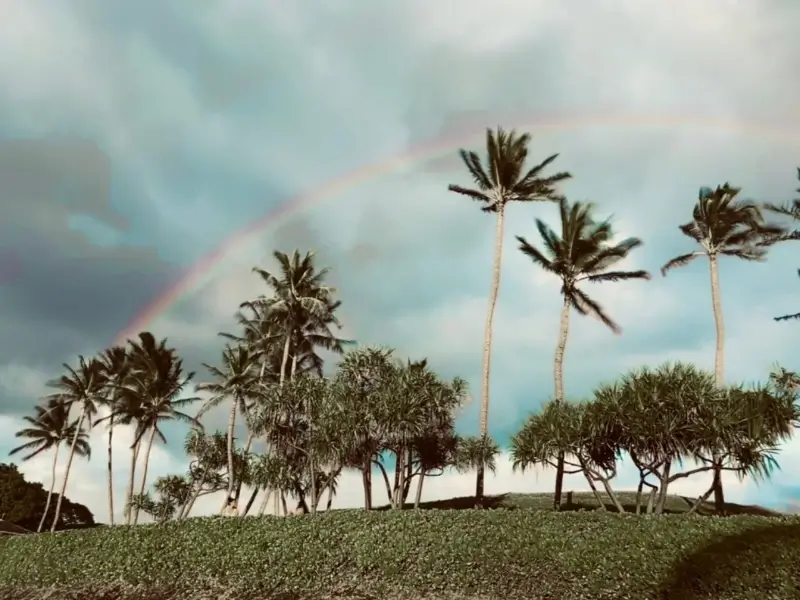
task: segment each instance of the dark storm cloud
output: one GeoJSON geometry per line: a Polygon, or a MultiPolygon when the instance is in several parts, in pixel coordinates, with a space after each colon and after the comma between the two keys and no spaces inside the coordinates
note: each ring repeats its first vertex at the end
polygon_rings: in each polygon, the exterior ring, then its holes
{"type": "MultiPolygon", "coordinates": [[[[87,140],[6,140],[0,147],[0,188],[4,197],[0,207],[0,229],[8,276],[0,289],[0,364],[20,364],[57,375],[61,362],[73,362],[77,353],[98,351],[111,343],[114,337],[141,308],[169,286],[179,272],[179,267],[162,261],[155,249],[125,244],[97,244],[84,233],[72,227],[71,218],[77,216],[102,225],[122,236],[126,235],[127,218],[112,208],[109,197],[111,168],[108,158],[87,140]]],[[[3,413],[16,413],[20,407],[29,405],[30,398],[2,397],[0,402],[3,413]]]]}

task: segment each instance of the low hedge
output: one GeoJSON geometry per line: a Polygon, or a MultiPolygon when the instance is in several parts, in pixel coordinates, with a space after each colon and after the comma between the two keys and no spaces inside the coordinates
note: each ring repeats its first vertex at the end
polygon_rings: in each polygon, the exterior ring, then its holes
{"type": "Polygon", "coordinates": [[[165,598],[218,597],[222,588],[238,599],[295,598],[465,598],[547,600],[595,600],[709,598],[725,600],[800,600],[800,518],[643,516],[583,512],[558,514],[538,511],[428,511],[394,512],[336,511],[330,514],[285,518],[202,518],[173,523],[13,537],[0,541],[0,595],[11,598],[43,598],[47,589],[58,597],[165,598]]]}

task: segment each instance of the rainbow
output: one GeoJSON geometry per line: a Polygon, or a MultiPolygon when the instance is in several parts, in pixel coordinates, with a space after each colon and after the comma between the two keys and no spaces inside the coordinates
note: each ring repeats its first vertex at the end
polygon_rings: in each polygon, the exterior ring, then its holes
{"type": "MultiPolygon", "coordinates": [[[[175,283],[146,306],[115,338],[115,344],[123,343],[147,327],[181,298],[213,275],[215,266],[221,263],[227,255],[251,243],[268,228],[278,226],[294,214],[307,210],[324,201],[381,176],[454,153],[459,148],[478,143],[479,151],[485,132],[473,131],[469,133],[457,133],[416,144],[404,151],[350,171],[275,207],[243,229],[237,230],[212,251],[191,266],[175,283]]],[[[773,124],[710,117],[650,113],[638,115],[624,114],[565,115],[519,120],[518,124],[510,122],[507,126],[534,133],[566,131],[592,127],[675,127],[725,131],[795,140],[797,133],[792,129],[773,124]]]]}

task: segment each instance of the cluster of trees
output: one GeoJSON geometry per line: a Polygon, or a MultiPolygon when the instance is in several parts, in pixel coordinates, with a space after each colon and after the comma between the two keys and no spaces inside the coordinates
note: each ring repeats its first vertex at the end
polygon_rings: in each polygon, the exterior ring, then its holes
{"type": "MultiPolygon", "coordinates": [[[[43,526],[48,527],[52,526],[52,514],[48,515],[45,506],[48,494],[40,483],[27,481],[14,464],[0,463],[0,522],[10,523],[29,531],[34,531],[43,526]],[[48,519],[42,522],[42,517],[47,515],[48,519]]],[[[94,517],[90,510],[85,506],[65,498],[62,504],[62,512],[58,529],[69,529],[95,526],[94,517]]]]}
{"type": "Polygon", "coordinates": [[[762,205],[739,198],[740,190],[729,185],[701,189],[690,221],[679,228],[698,248],[665,263],[662,274],[702,256],[708,259],[717,336],[715,371],[712,376],[683,365],[629,374],[618,385],[597,389],[591,402],[577,404],[564,402],[563,365],[571,311],[598,318],[617,334],[621,330],[604,309],[584,291],[584,284],[651,278],[647,271],[620,269],[620,263],[643,243],[637,237],[615,242],[610,220],[598,220],[592,203],[570,202],[556,190],[569,173],[543,174],[558,155],[526,169],[529,136],[501,130],[487,132],[487,160],[462,149],[461,156],[476,184],[475,189],[451,185],[450,190],[481,202],[483,211],[496,215],[497,237],[485,335],[479,436],[466,438],[455,434],[453,420],[467,395],[463,380],[444,381],[423,361],[398,360],[390,350],[360,348],[345,352],[354,342],[337,337],[339,299],[326,281],[328,269],[316,266],[313,253],[275,253],[277,272],[254,268],[267,293],[241,304],[236,314],[238,332],[220,334],[227,341],[218,365],[204,365],[209,381],[195,383],[195,373],[186,372],[176,350],[147,332],[94,358],[79,357],[77,367],[64,366],[65,374],[51,383],[55,391],[17,435],[31,440],[13,452],[27,452],[23,459],[53,450],[52,496],[59,447],[68,446],[66,470],[50,527],[56,529],[74,456],[89,456],[87,430],[102,423],[107,429],[108,512],[114,525],[112,444],[115,426],[134,425],[124,522],[136,525],[141,512],[160,520],[187,517],[199,496],[226,490],[221,514],[231,502],[237,507],[243,484],[255,489],[241,512],[247,514],[261,492],[260,513],[272,498],[286,510],[286,496],[296,497],[301,508],[314,514],[326,492],[329,506],[343,468],[362,472],[365,508],[372,508],[371,486],[373,466],[382,474],[391,507],[403,507],[416,478],[417,504],[423,480],[449,467],[476,470],[476,502],[482,501],[484,472],[493,469],[499,446],[488,436],[489,386],[493,314],[499,290],[504,222],[509,202],[552,201],[561,208],[558,229],[536,220],[541,247],[518,236],[519,248],[538,267],[561,278],[563,305],[555,348],[553,401],[525,424],[512,443],[516,467],[551,464],[557,468],[555,508],[559,509],[564,470],[581,470],[594,490],[599,481],[608,492],[621,452],[632,456],[641,474],[641,488],[659,489],[662,503],[668,484],[683,475],[671,472],[674,462],[691,457],[713,474],[711,489],[720,510],[723,504],[721,472],[768,473],[777,443],[789,435],[798,418],[793,411],[797,380],[793,372],[779,371],[767,386],[756,389],[724,386],[724,327],[720,307],[717,262],[721,256],[763,261],[770,246],[800,237],[787,223],[800,217],[800,201],[784,206],[762,205]],[[192,460],[187,474],[159,478],[148,493],[148,462],[155,439],[166,441],[160,426],[173,419],[190,425],[185,447],[192,460]],[[206,433],[200,420],[210,409],[226,403],[229,423],[225,432],[206,433]],[[324,352],[343,355],[334,373],[324,376],[324,352]],[[241,419],[247,434],[242,445],[234,434],[241,419]],[[771,223],[763,216],[769,212],[784,221],[771,223]],[[185,395],[192,387],[206,398],[185,395]],[[188,408],[200,401],[195,415],[188,408]]]}

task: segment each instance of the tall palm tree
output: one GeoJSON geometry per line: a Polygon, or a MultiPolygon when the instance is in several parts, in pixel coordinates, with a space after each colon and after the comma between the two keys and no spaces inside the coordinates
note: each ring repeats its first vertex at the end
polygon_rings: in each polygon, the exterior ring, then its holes
{"type": "Polygon", "coordinates": [[[79,438],[85,422],[91,427],[93,417],[97,411],[97,407],[103,400],[103,395],[106,383],[102,364],[96,359],[87,359],[80,355],[76,370],[64,363],[63,368],[68,372],[58,379],[48,382],[48,386],[57,390],[55,394],[49,396],[47,401],[54,400],[64,402],[68,411],[75,406],[79,412],[76,426],[74,430],[60,494],[57,500],[54,518],[51,527],[51,532],[55,531],[61,512],[61,506],[66,490],[68,479],[79,438]]]}
{"type": "MultiPolygon", "coordinates": [[[[22,429],[14,435],[19,438],[26,438],[32,440],[13,449],[8,453],[12,456],[23,451],[30,452],[21,458],[26,461],[52,449],[54,450],[51,471],[51,482],[42,516],[36,532],[41,532],[48,513],[56,478],[56,469],[61,445],[75,437],[77,426],[77,420],[69,421],[69,406],[57,398],[51,398],[44,407],[40,406],[35,407],[35,416],[24,416],[23,420],[31,426],[22,429]]],[[[83,430],[77,432],[77,441],[75,445],[75,453],[79,456],[89,458],[91,453],[87,433],[83,430]]]]}
{"type": "MultiPolygon", "coordinates": [[[[168,340],[164,339],[156,345],[152,336],[139,336],[142,344],[132,343],[131,356],[133,367],[125,386],[120,391],[120,395],[141,398],[134,442],[135,446],[141,444],[145,435],[149,433],[147,444],[143,457],[144,462],[139,495],[145,495],[149,461],[154,441],[157,436],[163,443],[167,442],[159,426],[165,421],[178,420],[199,428],[201,426],[197,419],[179,410],[199,400],[197,397],[180,397],[194,376],[194,372],[184,373],[182,360],[178,357],[175,350],[166,346],[168,340]]],[[[133,525],[138,523],[139,506],[133,511],[133,525]]]]}
{"type": "MultiPolygon", "coordinates": [[[[650,278],[650,274],[642,270],[610,270],[618,263],[627,257],[632,250],[643,244],[639,238],[629,238],[617,243],[612,241],[613,233],[610,221],[596,222],[591,214],[595,206],[591,203],[569,203],[564,197],[559,200],[561,228],[560,236],[545,223],[537,218],[536,225],[544,246],[544,252],[527,242],[525,238],[517,236],[520,250],[543,270],[557,276],[561,281],[562,304],[559,337],[554,356],[554,376],[555,402],[564,402],[563,363],[569,328],[570,308],[581,314],[596,317],[615,333],[620,333],[620,328],[606,313],[601,306],[584,292],[578,285],[582,282],[598,283],[650,278]]],[[[564,470],[564,457],[559,455],[554,502],[556,510],[560,509],[564,470]]]]}
{"type": "Polygon", "coordinates": [[[102,422],[108,421],[107,446],[107,483],[109,518],[110,525],[114,525],[113,462],[113,451],[112,447],[115,418],[118,414],[117,405],[119,397],[118,393],[130,371],[130,365],[126,348],[122,346],[113,346],[102,353],[100,357],[106,381],[106,395],[102,403],[109,411],[107,415],[97,420],[96,425],[102,422]]]}
{"type": "MultiPolygon", "coordinates": [[[[715,382],[718,387],[724,386],[724,326],[719,287],[718,260],[720,256],[729,256],[749,261],[765,261],[768,246],[786,235],[786,227],[767,223],[758,204],[752,201],[739,198],[740,188],[735,188],[726,183],[714,189],[701,188],[693,211],[692,220],[678,227],[681,232],[700,245],[701,249],[672,258],[660,269],[664,277],[671,269],[684,266],[701,256],[707,257],[709,264],[712,304],[716,333],[715,364],[715,382]]],[[[715,460],[714,478],[715,509],[721,513],[724,509],[724,496],[721,479],[722,464],[715,460]]]]}
{"type": "Polygon", "coordinates": [[[228,398],[231,402],[227,431],[228,480],[227,494],[220,510],[221,515],[228,501],[234,494],[234,435],[237,411],[247,416],[250,402],[254,394],[259,375],[254,354],[245,346],[227,347],[222,354],[222,369],[205,363],[202,364],[209,372],[215,381],[196,384],[196,391],[212,394],[197,412],[197,419],[228,398]]]}
{"type": "MultiPolygon", "coordinates": [[[[496,230],[492,281],[484,333],[481,406],[479,425],[481,438],[488,436],[488,414],[490,398],[490,374],[493,319],[499,291],[503,242],[504,215],[507,205],[512,202],[552,201],[557,199],[556,184],[571,178],[569,172],[560,172],[548,177],[542,177],[543,172],[559,155],[551,155],[539,164],[525,171],[530,133],[517,134],[514,130],[507,132],[498,127],[496,132],[487,128],[486,139],[487,156],[484,164],[476,152],[461,149],[459,153],[478,189],[450,184],[447,189],[482,203],[481,211],[496,214],[496,230]]],[[[484,482],[484,469],[482,465],[477,469],[476,486],[476,502],[482,502],[484,482]]]]}

